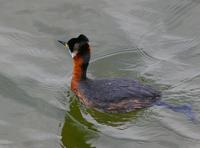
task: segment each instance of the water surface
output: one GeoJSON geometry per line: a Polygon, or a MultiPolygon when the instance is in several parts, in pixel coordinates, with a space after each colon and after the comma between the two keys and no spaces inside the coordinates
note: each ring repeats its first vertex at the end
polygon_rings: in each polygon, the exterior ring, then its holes
{"type": "Polygon", "coordinates": [[[105,1],[101,0],[69,1],[59,0],[55,1],[51,0],[26,0],[0,0],[0,7],[0,131],[0,148],[53,148],[57,147],[82,148],[167,148],[200,148],[200,125],[191,121],[183,114],[158,106],[125,114],[107,114],[85,108],[69,90],[72,67],[71,58],[68,53],[56,40],[60,39],[67,40],[81,33],[85,34],[90,38],[92,49],[92,61],[89,68],[89,76],[93,78],[108,77],[126,77],[136,79],[143,83],[152,85],[163,92],[162,100],[174,105],[190,104],[196,115],[196,120],[200,121],[200,20],[200,0],[128,0],[124,1],[118,0],[105,1]]]}

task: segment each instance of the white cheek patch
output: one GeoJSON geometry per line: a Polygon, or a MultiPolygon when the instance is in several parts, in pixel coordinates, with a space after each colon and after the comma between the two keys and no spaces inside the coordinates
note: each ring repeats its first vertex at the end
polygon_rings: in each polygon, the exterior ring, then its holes
{"type": "Polygon", "coordinates": [[[69,50],[69,52],[73,59],[77,54],[79,52],[76,50],[72,52],[69,50]]]}
{"type": "Polygon", "coordinates": [[[73,58],[77,55],[78,51],[76,49],[74,52],[73,51],[71,55],[72,57],[73,58]]]}
{"type": "Polygon", "coordinates": [[[69,52],[73,59],[78,53],[79,45],[80,44],[76,43],[75,44],[73,48],[74,51],[72,53],[69,49],[69,52]]]}

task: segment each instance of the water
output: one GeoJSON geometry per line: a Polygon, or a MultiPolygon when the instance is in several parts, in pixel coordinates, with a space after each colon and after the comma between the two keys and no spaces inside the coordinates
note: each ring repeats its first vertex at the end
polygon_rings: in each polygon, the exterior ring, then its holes
{"type": "Polygon", "coordinates": [[[0,7],[0,122],[0,148],[53,148],[57,147],[82,148],[89,148],[93,147],[104,148],[200,148],[200,127],[199,123],[200,117],[200,18],[200,0],[128,0],[124,1],[116,0],[105,1],[101,0],[70,1],[58,0],[45,0],[41,1],[35,0],[26,1],[0,0],[0,7]],[[68,53],[56,40],[60,39],[67,40],[72,37],[76,36],[81,33],[86,34],[91,41],[92,51],[92,60],[88,72],[90,77],[127,77],[139,80],[143,83],[152,85],[162,91],[163,95],[162,100],[172,105],[189,105],[194,113],[196,122],[191,121],[183,112],[156,105],[150,108],[124,114],[111,114],[96,112],[81,105],[69,90],[72,67],[71,59],[68,53]]]}

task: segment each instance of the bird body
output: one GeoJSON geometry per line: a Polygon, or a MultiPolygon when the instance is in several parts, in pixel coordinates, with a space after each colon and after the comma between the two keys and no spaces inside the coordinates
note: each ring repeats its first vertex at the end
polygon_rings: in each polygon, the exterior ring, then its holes
{"type": "Polygon", "coordinates": [[[94,107],[97,109],[110,112],[125,112],[146,107],[151,106],[153,102],[158,101],[156,100],[160,98],[160,93],[149,86],[140,84],[139,82],[134,80],[121,78],[114,78],[112,79],[99,79],[91,80],[93,79],[88,79],[85,81],[80,81],[77,86],[78,93],[76,93],[81,99],[83,103],[85,101],[83,100],[88,100],[87,105],[87,106],[94,107]]]}
{"type": "Polygon", "coordinates": [[[68,42],[58,41],[66,46],[68,45],[71,54],[73,58],[73,73],[71,83],[71,89],[80,99],[80,101],[88,107],[103,111],[110,112],[125,112],[147,107],[151,106],[153,103],[160,99],[161,93],[150,86],[142,84],[135,80],[127,79],[123,78],[101,79],[89,79],[87,76],[87,68],[89,64],[91,53],[91,51],[88,38],[82,34],[76,38],[71,38],[68,42]]]}

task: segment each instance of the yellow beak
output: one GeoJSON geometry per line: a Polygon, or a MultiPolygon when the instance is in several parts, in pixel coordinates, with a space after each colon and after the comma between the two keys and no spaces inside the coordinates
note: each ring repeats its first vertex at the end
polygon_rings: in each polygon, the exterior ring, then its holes
{"type": "Polygon", "coordinates": [[[68,48],[68,46],[66,42],[58,40],[58,42],[64,45],[64,47],[68,48]]]}

